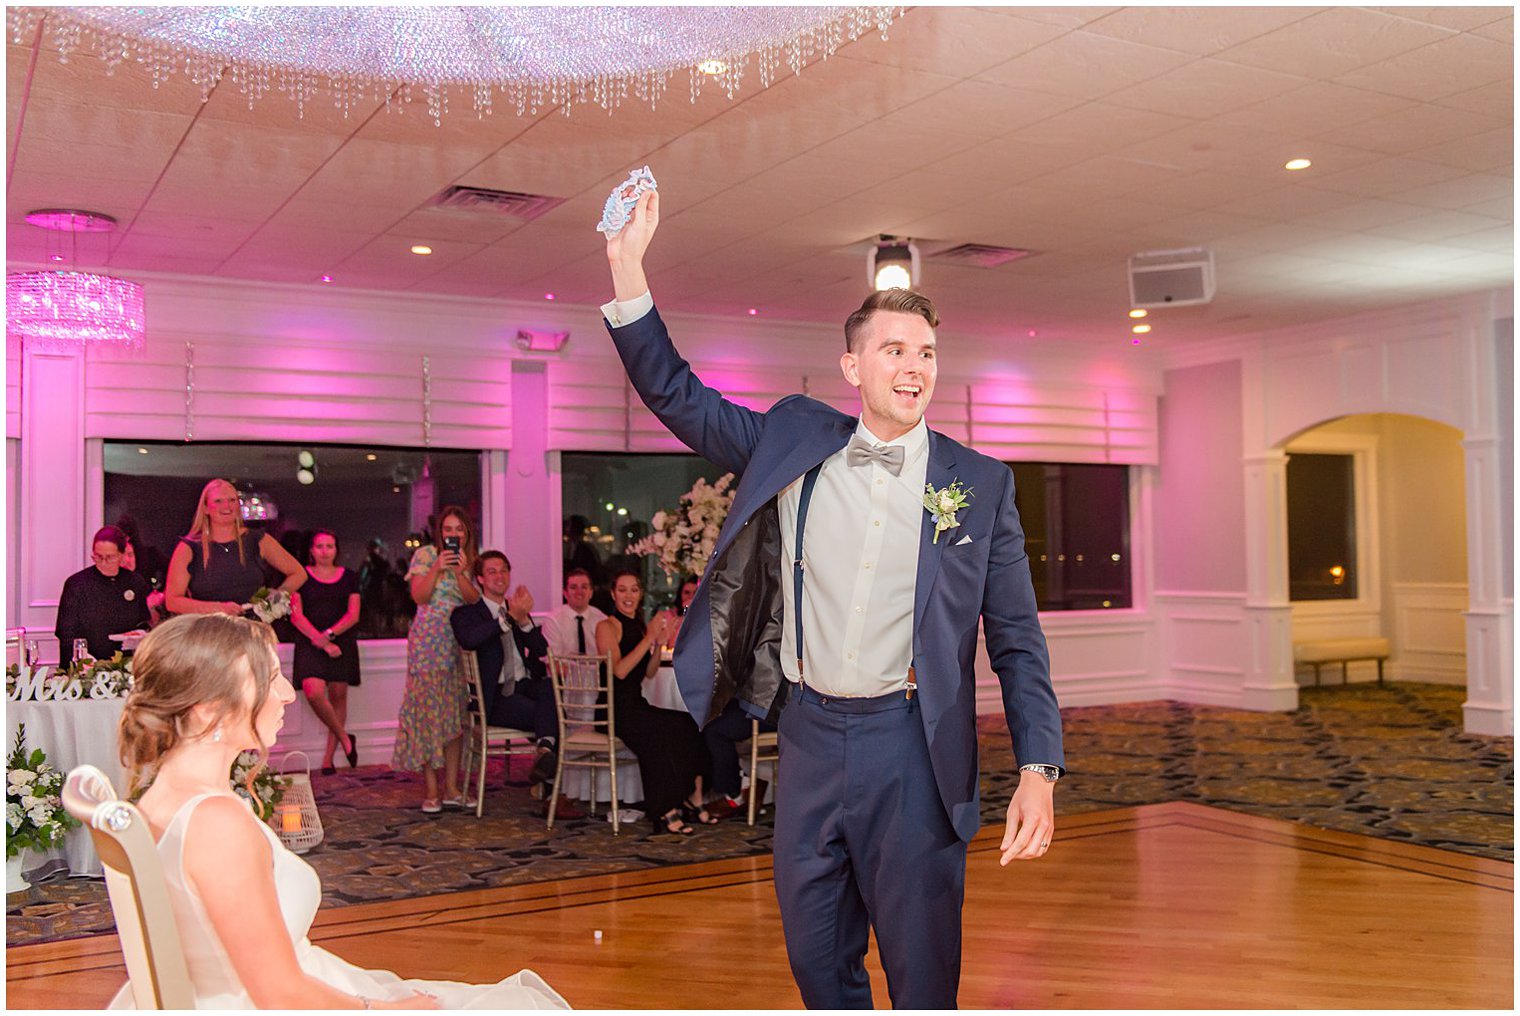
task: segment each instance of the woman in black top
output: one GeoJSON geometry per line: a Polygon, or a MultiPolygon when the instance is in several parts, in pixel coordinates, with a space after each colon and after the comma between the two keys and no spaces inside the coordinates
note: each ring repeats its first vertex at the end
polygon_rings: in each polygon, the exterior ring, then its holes
{"type": "Polygon", "coordinates": [[[293,672],[314,712],[329,730],[322,766],[325,776],[334,773],[334,752],[341,748],[351,768],[357,766],[357,745],[352,735],[346,732],[348,687],[360,684],[357,637],[354,631],[360,612],[360,591],[358,575],[337,565],[338,539],[331,531],[319,529],[312,532],[307,551],[309,581],[293,596],[291,622],[299,633],[294,649],[293,672]]]}
{"type": "Polygon", "coordinates": [[[98,659],[108,659],[123,646],[111,640],[109,636],[149,627],[148,595],[151,590],[146,580],[120,565],[127,542],[125,534],[115,526],[105,526],[96,533],[92,541],[93,565],[67,578],[60,597],[55,632],[60,644],[60,661],[66,665],[72,658],[74,639],[86,639],[90,655],[98,659]]]}
{"type": "Polygon", "coordinates": [[[244,528],[237,491],[229,481],[215,478],[203,488],[190,533],[179,540],[171,556],[166,587],[166,608],[173,613],[225,613],[239,617],[255,592],[264,585],[264,564],[268,564],[286,576],[278,588],[292,593],[306,581],[307,574],[300,564],[270,536],[244,528]]]}
{"type": "Polygon", "coordinates": [[[613,654],[613,704],[616,733],[637,757],[644,790],[644,808],[656,831],[690,835],[689,819],[709,824],[715,821],[700,807],[703,778],[711,763],[696,723],[687,712],[655,708],[643,697],[642,682],[659,668],[659,650],[670,622],[663,612],[646,627],[639,610],[642,594],[642,582],[636,572],[625,570],[614,574],[612,589],[614,612],[596,627],[597,652],[613,654]]]}

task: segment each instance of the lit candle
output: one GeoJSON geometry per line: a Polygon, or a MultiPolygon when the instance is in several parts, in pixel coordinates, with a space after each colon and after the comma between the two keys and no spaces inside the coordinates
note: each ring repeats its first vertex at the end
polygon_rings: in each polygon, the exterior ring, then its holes
{"type": "Polygon", "coordinates": [[[293,806],[281,806],[281,831],[287,833],[301,832],[301,813],[299,807],[293,806]]]}

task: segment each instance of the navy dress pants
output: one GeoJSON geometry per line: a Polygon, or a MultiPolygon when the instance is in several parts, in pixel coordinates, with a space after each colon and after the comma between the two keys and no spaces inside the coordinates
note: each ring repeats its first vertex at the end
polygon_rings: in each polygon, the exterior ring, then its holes
{"type": "Polygon", "coordinates": [[[872,993],[863,961],[873,927],[894,1008],[955,1008],[960,968],[966,846],[949,823],[935,783],[918,704],[901,693],[869,699],[826,697],[800,686],[782,711],[779,727],[781,766],[774,838],[776,887],[791,968],[808,1008],[872,1008],[872,993]]]}

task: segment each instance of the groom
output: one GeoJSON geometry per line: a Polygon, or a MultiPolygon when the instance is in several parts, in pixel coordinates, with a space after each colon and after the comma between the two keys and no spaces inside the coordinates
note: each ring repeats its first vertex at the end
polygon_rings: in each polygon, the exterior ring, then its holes
{"type": "Polygon", "coordinates": [[[778,713],[782,770],[776,807],[775,880],[791,966],[805,1003],[812,1008],[870,1008],[873,1000],[863,960],[873,927],[893,1006],[901,1008],[954,1008],[958,986],[966,847],[979,825],[974,663],[980,621],[1021,770],[1002,841],[1001,863],[1043,856],[1053,835],[1053,783],[1064,771],[1060,722],[1008,468],[927,428],[923,419],[937,376],[934,306],[907,289],[875,293],[847,320],[843,375],[861,394],[861,415],[855,419],[804,396],[789,396],[762,414],[737,406],[700,382],[672,344],[649,293],[641,262],[658,225],[658,193],[643,195],[630,223],[607,243],[616,299],[602,308],[633,386],[660,420],[693,450],[740,477],[735,499],[677,641],[675,667],[684,698],[699,723],[709,722],[733,698],[757,718],[778,713]],[[926,508],[925,487],[965,493],[966,506],[954,511],[951,499],[926,508]]]}

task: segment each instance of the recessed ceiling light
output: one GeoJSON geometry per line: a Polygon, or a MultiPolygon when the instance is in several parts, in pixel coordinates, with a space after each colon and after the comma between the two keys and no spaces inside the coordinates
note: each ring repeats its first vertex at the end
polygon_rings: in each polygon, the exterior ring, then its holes
{"type": "Polygon", "coordinates": [[[715,59],[710,59],[699,62],[698,69],[701,73],[713,76],[720,74],[726,71],[728,65],[724,61],[715,59]]]}
{"type": "Polygon", "coordinates": [[[425,256],[434,252],[430,246],[422,244],[412,245],[410,250],[414,255],[425,256]]]}
{"type": "Polygon", "coordinates": [[[1296,171],[1309,168],[1312,164],[1310,159],[1301,157],[1292,159],[1285,163],[1284,168],[1289,171],[1296,171]]]}
{"type": "Polygon", "coordinates": [[[1151,332],[1151,326],[1148,324],[1137,324],[1132,327],[1132,332],[1136,334],[1145,334],[1151,332]]]}
{"type": "Polygon", "coordinates": [[[1144,318],[1148,316],[1148,311],[1144,309],[1131,309],[1129,312],[1129,317],[1136,319],[1144,318]]]}

